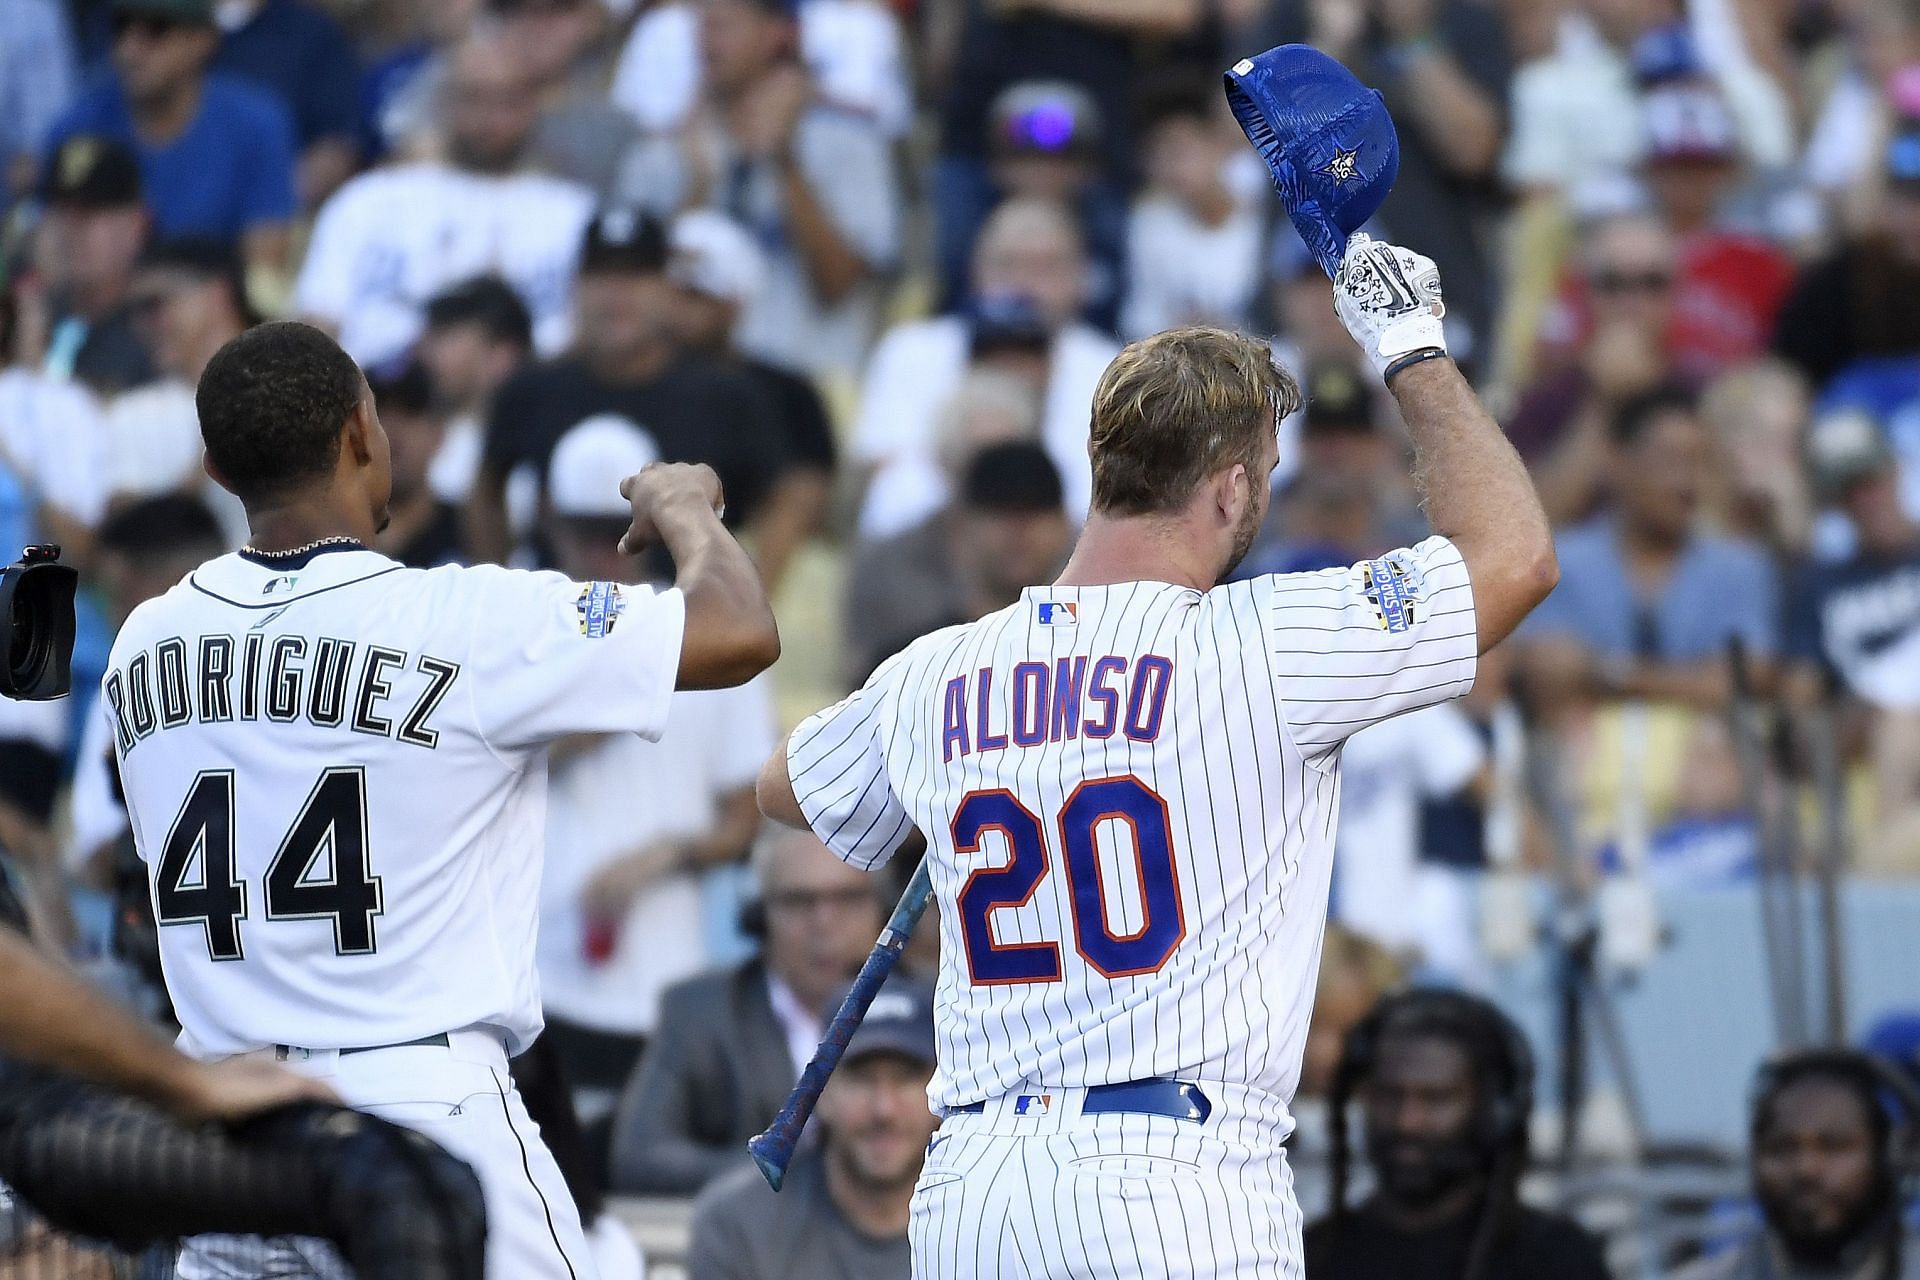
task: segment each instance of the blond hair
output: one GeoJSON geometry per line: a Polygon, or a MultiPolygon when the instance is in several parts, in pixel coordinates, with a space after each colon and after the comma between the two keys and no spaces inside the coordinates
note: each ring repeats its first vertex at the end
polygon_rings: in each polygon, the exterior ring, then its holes
{"type": "Polygon", "coordinates": [[[1277,430],[1278,420],[1298,408],[1301,393],[1293,377],[1275,364],[1266,341],[1225,329],[1197,326],[1170,330],[1130,344],[1107,366],[1094,395],[1090,434],[1094,510],[1119,515],[1162,513],[1180,509],[1208,477],[1239,462],[1257,470],[1264,447],[1277,430]]]}

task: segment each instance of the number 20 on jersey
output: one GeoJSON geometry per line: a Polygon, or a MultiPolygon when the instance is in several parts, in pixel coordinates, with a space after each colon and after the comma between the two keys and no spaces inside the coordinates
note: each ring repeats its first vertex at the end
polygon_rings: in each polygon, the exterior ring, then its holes
{"type": "MultiPolygon", "coordinates": [[[[1186,929],[1166,801],[1137,777],[1128,775],[1084,781],[1067,799],[1054,820],[1058,851],[1064,863],[1075,949],[1095,971],[1112,980],[1151,973],[1164,966],[1184,938],[1186,929]],[[1124,933],[1115,930],[1101,871],[1097,832],[1107,822],[1116,822],[1131,843],[1141,911],[1137,927],[1124,933]]],[[[952,823],[953,848],[962,860],[982,854],[985,835],[997,831],[1011,853],[1004,865],[973,870],[956,896],[963,949],[974,986],[1054,982],[1063,976],[1060,944],[1050,941],[1002,942],[996,938],[991,917],[996,910],[1027,905],[1053,867],[1044,821],[1008,790],[996,789],[968,792],[957,809],[952,823]]]]}

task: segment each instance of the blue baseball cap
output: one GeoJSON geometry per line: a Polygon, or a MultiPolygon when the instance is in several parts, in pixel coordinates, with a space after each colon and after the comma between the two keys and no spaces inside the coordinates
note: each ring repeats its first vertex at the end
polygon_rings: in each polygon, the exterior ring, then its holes
{"type": "Polygon", "coordinates": [[[1233,114],[1271,173],[1280,198],[1301,237],[1329,279],[1337,272],[1350,235],[1380,208],[1397,175],[1399,150],[1396,132],[1380,93],[1367,88],[1340,62],[1305,44],[1288,44],[1239,62],[1225,74],[1225,90],[1233,114]]]}

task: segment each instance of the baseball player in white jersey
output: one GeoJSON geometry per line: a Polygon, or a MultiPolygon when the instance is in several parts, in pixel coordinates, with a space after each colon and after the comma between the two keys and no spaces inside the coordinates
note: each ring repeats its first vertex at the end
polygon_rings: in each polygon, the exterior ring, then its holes
{"type": "Polygon", "coordinates": [[[761,776],[761,802],[770,817],[811,826],[845,860],[872,867],[923,832],[941,916],[940,1053],[930,1101],[944,1114],[913,1203],[914,1274],[925,1280],[1001,1277],[1299,1277],[1301,1226],[1283,1150],[1309,1016],[1328,893],[1342,742],[1362,726],[1466,692],[1481,652],[1507,634],[1557,580],[1549,529],[1522,465],[1444,352],[1438,272],[1421,256],[1357,236],[1335,284],[1339,313],[1395,393],[1415,441],[1435,538],[1351,568],[1225,583],[1266,513],[1278,418],[1295,408],[1299,391],[1262,341],[1216,329],[1177,329],[1127,347],[1104,374],[1092,411],[1093,511],[1060,580],[977,622],[927,635],[882,666],[861,690],[802,724],[761,776]]]}
{"type": "MultiPolygon", "coordinates": [[[[410,570],[367,548],[384,521],[390,482],[387,443],[358,367],[327,336],[304,324],[269,324],[242,334],[212,359],[197,390],[209,472],[246,502],[253,536],[247,549],[212,560],[128,617],[102,685],[137,847],[149,867],[165,977],[190,1055],[206,1059],[255,1054],[323,1079],[349,1103],[423,1131],[475,1167],[487,1201],[491,1280],[580,1280],[593,1274],[575,1208],[506,1071],[542,1028],[534,956],[549,741],[580,732],[659,734],[673,689],[736,685],[772,663],[779,642],[754,566],[718,523],[719,484],[705,467],[653,466],[621,484],[635,512],[626,547],[659,536],[674,555],[679,579],[665,591],[488,567],[410,570]]],[[[182,1276],[261,1276],[259,1248],[201,1239],[182,1251],[182,1276]]],[[[272,1276],[333,1275],[319,1249],[289,1243],[272,1276]]]]}

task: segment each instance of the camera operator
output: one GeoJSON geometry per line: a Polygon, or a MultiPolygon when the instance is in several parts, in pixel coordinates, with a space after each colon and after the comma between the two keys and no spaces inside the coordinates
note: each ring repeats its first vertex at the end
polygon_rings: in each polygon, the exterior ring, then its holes
{"type": "Polygon", "coordinates": [[[1315,1280],[1389,1280],[1416,1275],[1432,1280],[1605,1280],[1607,1273],[1599,1242],[1570,1219],[1530,1208],[1519,1200],[1519,1183],[1528,1159],[1532,1085],[1532,1055],[1520,1031],[1490,1003],[1464,994],[1423,988],[1388,998],[1350,1032],[1327,1099],[1332,1139],[1332,1212],[1305,1230],[1306,1273],[1315,1280]],[[1346,1108],[1356,1098],[1361,1106],[1366,1155],[1376,1182],[1373,1194],[1356,1206],[1347,1205],[1350,1158],[1346,1108]]]}

